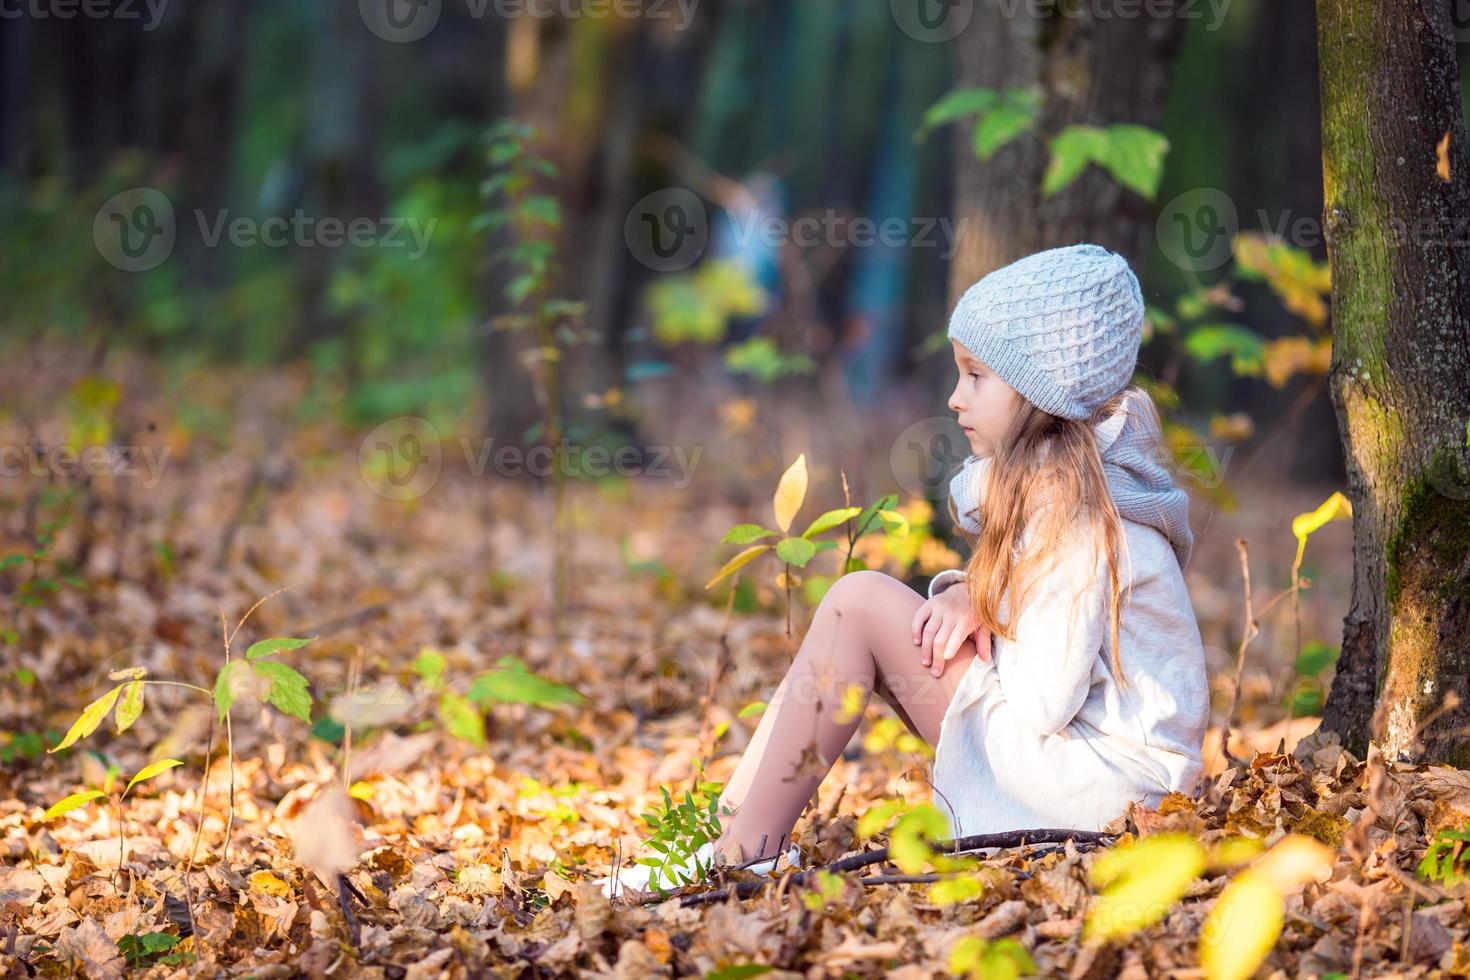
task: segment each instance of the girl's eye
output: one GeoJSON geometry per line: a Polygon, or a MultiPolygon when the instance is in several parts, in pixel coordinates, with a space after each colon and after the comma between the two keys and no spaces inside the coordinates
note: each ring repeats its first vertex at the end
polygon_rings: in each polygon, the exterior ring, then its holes
{"type": "Polygon", "coordinates": [[[968,376],[979,379],[980,375],[976,372],[968,372],[968,376]]]}

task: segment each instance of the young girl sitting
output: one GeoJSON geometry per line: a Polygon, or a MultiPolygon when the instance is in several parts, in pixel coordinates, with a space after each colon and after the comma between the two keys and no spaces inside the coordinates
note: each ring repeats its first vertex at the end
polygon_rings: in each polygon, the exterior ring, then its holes
{"type": "MultiPolygon", "coordinates": [[[[889,575],[867,569],[841,576],[826,593],[798,652],[721,795],[722,837],[699,848],[693,861],[656,873],[662,887],[704,878],[715,856],[732,865],[776,855],[861,719],[844,711],[844,693],[853,685],[884,698],[912,732],[936,747],[931,786],[953,836],[1038,828],[1098,829],[1126,812],[1129,801],[1155,807],[1169,790],[1194,794],[1210,701],[1200,636],[1182,573],[1192,547],[1187,497],[1156,459],[1161,437],[1158,415],[1147,393],[1131,385],[1145,315],[1141,290],[1125,259],[1097,245],[1081,244],[1039,252],[985,276],[963,295],[947,327],[960,377],[949,401],[973,451],[950,483],[952,516],[973,539],[967,566],[936,575],[926,600],[889,575]]],[[[648,866],[635,865],[601,882],[606,895],[652,888],[648,866]]],[[[750,870],[775,871],[779,860],[764,860],[750,870]]]]}

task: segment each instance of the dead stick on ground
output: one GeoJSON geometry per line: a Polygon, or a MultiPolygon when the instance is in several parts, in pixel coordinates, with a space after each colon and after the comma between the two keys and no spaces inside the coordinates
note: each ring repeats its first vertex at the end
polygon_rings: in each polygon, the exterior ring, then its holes
{"type": "MultiPolygon", "coordinates": [[[[1098,844],[1111,842],[1117,835],[1102,832],[1052,828],[1044,828],[1002,833],[973,835],[931,844],[932,852],[953,855],[986,848],[1015,847],[1030,844],[1060,844],[1070,839],[1077,843],[1098,844]]],[[[882,848],[847,856],[829,865],[794,872],[779,878],[736,883],[735,894],[742,898],[754,894],[770,881],[790,879],[792,886],[812,881],[822,870],[832,873],[847,872],[889,860],[889,848],[882,848]]],[[[727,888],[682,897],[681,908],[725,899],[731,896],[727,888]]],[[[649,904],[656,904],[667,899],[657,899],[649,904]]]]}

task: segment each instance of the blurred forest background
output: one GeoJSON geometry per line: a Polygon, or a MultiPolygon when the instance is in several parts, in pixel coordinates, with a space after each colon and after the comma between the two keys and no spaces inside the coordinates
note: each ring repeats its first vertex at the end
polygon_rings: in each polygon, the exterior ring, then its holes
{"type": "MultiPolygon", "coordinates": [[[[954,372],[943,330],[955,297],[984,272],[1041,246],[1091,239],[1125,253],[1139,273],[1151,311],[1139,374],[1164,410],[1181,480],[1192,486],[1198,547],[1190,576],[1203,621],[1224,620],[1239,600],[1236,536],[1254,539],[1267,581],[1290,582],[1290,517],[1343,486],[1342,454],[1325,380],[1329,343],[1314,15],[1310,3],[1219,2],[1177,17],[1039,21],[1030,65],[999,32],[934,28],[886,0],[596,5],[439,3],[175,2],[63,17],[44,7],[6,22],[0,114],[0,325],[5,346],[8,544],[35,550],[48,517],[60,530],[49,581],[116,575],[131,547],[151,562],[182,547],[177,506],[159,534],[96,550],[86,521],[118,486],[134,504],[176,498],[142,484],[186,487],[208,459],[226,486],[208,553],[224,557],[311,461],[391,444],[384,461],[359,453],[364,485],[390,478],[404,436],[436,441],[433,479],[465,477],[489,498],[511,485],[566,482],[492,464],[489,447],[602,446],[637,465],[562,468],[614,501],[658,482],[686,516],[715,504],[751,513],[800,452],[836,507],[844,473],[858,504],[895,490],[919,534],[864,556],[915,583],[960,559],[942,499],[961,441],[942,426],[954,372]],[[1076,149],[1068,177],[1037,197],[1059,166],[1042,152],[1054,103],[1072,98],[1070,122],[1139,124],[1145,136],[1113,166],[1076,149]],[[130,446],[140,478],[118,477],[119,466],[36,464],[37,451],[130,446]],[[926,473],[901,473],[904,442],[923,441],[926,473]],[[971,96],[980,78],[998,94],[987,115],[971,96]],[[1074,76],[1085,68],[1121,79],[1089,89],[1074,76]],[[682,249],[661,252],[664,232],[684,234],[682,249]]],[[[1344,524],[1302,568],[1326,576],[1306,607],[1317,667],[1330,663],[1346,601],[1349,537],[1344,524]]],[[[645,558],[691,584],[721,563],[711,542],[667,541],[635,525],[637,547],[619,546],[622,565],[645,558]]],[[[392,519],[415,521],[443,495],[386,491],[392,519]]],[[[499,555],[501,570],[539,574],[550,549],[527,543],[499,555]]],[[[779,605],[770,587],[740,581],[739,610],[779,605]]],[[[1224,663],[1233,644],[1224,626],[1207,636],[1224,663]]],[[[801,578],[814,604],[831,575],[801,578]]],[[[1294,633],[1276,653],[1299,654],[1294,633]]]]}
{"type": "MultiPolygon", "coordinates": [[[[222,604],[234,620],[262,596],[290,587],[252,622],[273,634],[311,636],[314,691],[413,668],[450,735],[508,765],[563,775],[578,750],[628,779],[584,837],[575,819],[525,845],[532,861],[608,861],[607,835],[656,781],[686,778],[711,729],[741,742],[738,708],[768,695],[789,656],[791,614],[809,612],[842,568],[880,567],[915,585],[965,557],[943,503],[960,440],[945,403],[956,379],[944,328],[955,298],[981,274],[1040,247],[1093,240],[1128,256],[1151,308],[1138,374],[1162,408],[1178,476],[1192,491],[1196,552],[1187,574],[1217,685],[1217,723],[1229,710],[1243,599],[1238,537],[1248,539],[1258,605],[1305,574],[1299,620],[1278,604],[1252,648],[1236,719],[1251,747],[1290,743],[1315,724],[1341,639],[1351,577],[1351,525],[1336,522],[1296,558],[1291,521],[1344,487],[1343,456],[1326,382],[1330,343],[1315,15],[1308,0],[1216,0],[1175,18],[1005,16],[1036,4],[949,3],[975,21],[954,33],[897,0],[644,0],[640,3],[162,0],[88,12],[32,0],[0,32],[0,195],[0,757],[34,805],[76,787],[77,773],[48,754],[80,707],[108,690],[107,672],[138,663],[213,687],[222,604]],[[805,567],[756,567],[709,590],[740,522],[768,523],[776,483],[801,456],[811,476],[801,523],[849,503],[883,519],[805,567]],[[616,719],[598,727],[512,701],[450,702],[437,679],[511,657],[592,697],[616,719]],[[631,461],[536,472],[493,455],[564,443],[631,461]],[[733,647],[742,674],[711,709],[685,689],[733,647]]],[[[367,719],[338,712],[312,718],[313,752],[344,745],[345,726],[407,726],[391,713],[367,719]]],[[[191,715],[182,703],[166,726],[171,753],[204,743],[213,707],[191,715]]],[[[267,789],[288,785],[278,756],[261,756],[267,789]]],[[[148,759],[118,739],[126,772],[148,759]]],[[[448,806],[427,789],[411,814],[448,806]]]]}
{"type": "MultiPolygon", "coordinates": [[[[188,487],[208,459],[224,484],[209,554],[223,557],[312,463],[408,434],[438,440],[434,466],[488,495],[525,480],[528,468],[486,476],[486,447],[567,443],[633,453],[641,480],[589,466],[570,474],[615,501],[655,478],[686,515],[715,504],[750,514],[800,452],[836,507],[844,473],[859,504],[895,490],[919,534],[865,556],[914,582],[960,559],[942,500],[955,455],[942,428],[954,372],[943,330],[955,297],[984,271],[1057,240],[1094,240],[1125,253],[1138,271],[1151,309],[1140,374],[1164,409],[1180,475],[1194,489],[1198,551],[1190,576],[1204,621],[1227,618],[1239,597],[1235,537],[1253,538],[1268,581],[1289,581],[1289,519],[1343,484],[1341,449],[1324,379],[1329,343],[1314,15],[1310,3],[1220,2],[1174,18],[1053,19],[1035,34],[1033,65],[974,24],[954,37],[885,0],[594,5],[441,3],[174,2],[63,17],[43,4],[7,22],[0,53],[0,326],[4,339],[7,544],[23,556],[44,545],[51,584],[116,576],[129,553],[156,564],[183,547],[176,497],[143,484],[188,487]],[[1074,148],[1071,172],[1039,199],[1035,187],[1058,176],[1041,149],[1052,104],[1071,93],[1073,122],[1138,124],[1149,132],[1113,166],[1074,148]],[[160,531],[97,550],[88,523],[119,490],[132,504],[170,515],[160,531]],[[35,463],[38,452],[124,446],[142,478],[119,477],[119,465],[35,463]],[[916,431],[934,468],[917,478],[895,463],[916,431]],[[1067,74],[1087,65],[1123,80],[1089,90],[1067,74]],[[977,78],[995,78],[987,114],[973,97],[977,78]],[[683,250],[661,252],[662,232],[690,232],[683,250]],[[1047,95],[1028,103],[1025,68],[1047,95]],[[1192,251],[1196,232],[1216,241],[1213,253],[1192,251]]],[[[1345,525],[1303,567],[1326,577],[1306,607],[1320,668],[1338,642],[1348,574],[1345,525]]],[[[663,539],[635,526],[638,547],[619,546],[623,565],[645,558],[690,584],[720,564],[711,542],[663,539]]],[[[415,521],[443,495],[389,491],[391,519],[415,521]]],[[[528,543],[500,555],[502,569],[538,574],[549,549],[528,543]]],[[[774,591],[741,581],[738,609],[775,608],[774,591]]],[[[362,448],[358,465],[367,488],[394,474],[362,448]]],[[[1208,637],[1224,662],[1233,643],[1223,626],[1208,637]]],[[[804,577],[812,603],[832,576],[804,577]]]]}

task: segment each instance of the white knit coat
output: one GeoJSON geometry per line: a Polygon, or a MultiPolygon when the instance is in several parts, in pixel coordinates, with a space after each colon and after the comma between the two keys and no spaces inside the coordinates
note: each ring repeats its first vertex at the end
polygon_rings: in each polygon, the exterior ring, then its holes
{"type": "MultiPolygon", "coordinates": [[[[1172,789],[1192,795],[1202,770],[1201,748],[1210,709],[1209,687],[1200,635],[1175,547],[1160,529],[1124,518],[1120,654],[1128,690],[1119,688],[1110,669],[1107,563],[1076,542],[1037,585],[1015,625],[1016,641],[994,637],[992,661],[972,660],[944,717],[932,773],[935,805],[947,815],[952,836],[1037,828],[1099,829],[1125,812],[1130,799],[1152,808],[1172,789]]],[[[960,568],[943,571],[930,582],[930,598],[966,575],[960,568]]],[[[1004,622],[1010,614],[1003,600],[999,614],[1004,622]]]]}

